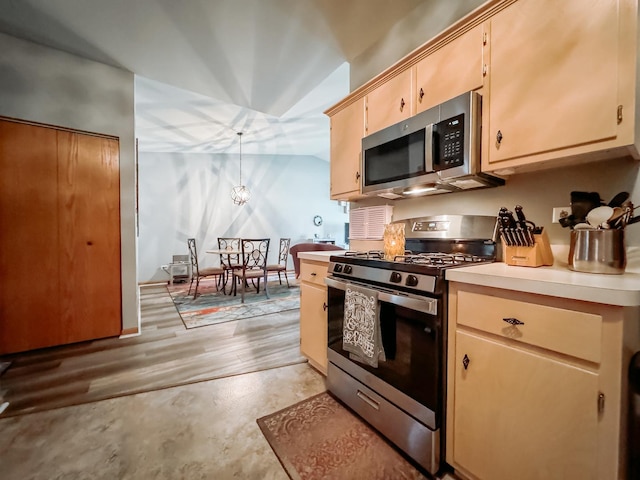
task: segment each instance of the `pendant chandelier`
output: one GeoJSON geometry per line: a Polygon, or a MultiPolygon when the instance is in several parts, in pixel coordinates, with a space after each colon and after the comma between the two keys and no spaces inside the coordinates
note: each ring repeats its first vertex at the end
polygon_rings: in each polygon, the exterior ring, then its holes
{"type": "Polygon", "coordinates": [[[239,157],[240,163],[240,173],[239,184],[236,186],[234,186],[231,192],[231,197],[234,204],[241,206],[248,202],[250,198],[250,192],[246,186],[242,184],[242,137],[243,133],[241,132],[236,133],[239,137],[240,153],[239,157]]]}

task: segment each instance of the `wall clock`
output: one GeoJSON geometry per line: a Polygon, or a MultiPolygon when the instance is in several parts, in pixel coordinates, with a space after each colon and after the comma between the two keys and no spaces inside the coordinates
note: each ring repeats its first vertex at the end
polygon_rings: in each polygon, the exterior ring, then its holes
{"type": "Polygon", "coordinates": [[[323,221],[322,217],[318,215],[317,215],[313,217],[313,222],[315,226],[319,226],[322,225],[323,221]]]}

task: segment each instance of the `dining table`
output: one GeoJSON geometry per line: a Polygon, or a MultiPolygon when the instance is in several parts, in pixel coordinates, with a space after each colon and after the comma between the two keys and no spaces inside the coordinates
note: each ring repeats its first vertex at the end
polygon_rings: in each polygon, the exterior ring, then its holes
{"type": "MultiPolygon", "coordinates": [[[[208,254],[221,255],[226,255],[227,257],[226,263],[227,266],[229,266],[233,263],[229,260],[231,256],[242,256],[242,250],[230,248],[223,249],[208,249],[204,252],[208,254]]],[[[226,274],[223,280],[224,283],[223,290],[226,294],[226,288],[227,279],[226,274]]],[[[229,294],[230,296],[232,289],[230,289],[229,294]]]]}

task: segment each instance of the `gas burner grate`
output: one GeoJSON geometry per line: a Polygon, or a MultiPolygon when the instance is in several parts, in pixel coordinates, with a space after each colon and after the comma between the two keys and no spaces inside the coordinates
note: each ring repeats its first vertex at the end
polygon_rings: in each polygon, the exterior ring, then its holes
{"type": "Polygon", "coordinates": [[[349,257],[361,258],[366,259],[384,259],[384,252],[379,250],[371,250],[369,251],[348,251],[344,253],[344,256],[349,257]]]}
{"type": "Polygon", "coordinates": [[[418,254],[398,256],[394,258],[396,262],[400,262],[414,264],[421,264],[435,266],[460,265],[466,263],[472,263],[485,262],[488,260],[480,256],[470,254],[458,253],[422,253],[418,254]]]}

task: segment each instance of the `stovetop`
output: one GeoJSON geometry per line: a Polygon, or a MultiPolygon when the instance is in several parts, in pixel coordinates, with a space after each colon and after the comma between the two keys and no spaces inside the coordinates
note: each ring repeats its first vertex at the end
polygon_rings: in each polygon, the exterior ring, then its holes
{"type": "Polygon", "coordinates": [[[328,271],[330,277],[349,282],[375,286],[418,295],[438,294],[446,291],[444,273],[446,269],[496,261],[497,254],[496,231],[496,218],[488,216],[466,215],[439,215],[435,216],[406,219],[397,223],[404,224],[405,238],[405,254],[396,256],[392,259],[385,259],[383,251],[347,252],[342,255],[331,256],[328,271]]]}
{"type": "Polygon", "coordinates": [[[361,284],[370,285],[421,295],[426,294],[441,294],[444,290],[444,273],[446,269],[472,265],[482,263],[489,263],[495,261],[495,256],[490,255],[484,256],[461,252],[428,252],[416,253],[406,252],[391,259],[385,259],[383,251],[370,251],[366,252],[347,252],[343,255],[331,255],[328,272],[330,276],[361,284]]]}

